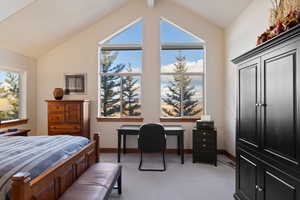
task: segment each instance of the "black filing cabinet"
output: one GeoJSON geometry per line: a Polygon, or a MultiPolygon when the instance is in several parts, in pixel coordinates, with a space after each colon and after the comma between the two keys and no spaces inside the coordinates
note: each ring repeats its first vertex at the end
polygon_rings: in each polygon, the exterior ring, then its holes
{"type": "Polygon", "coordinates": [[[216,130],[203,130],[194,128],[193,131],[193,163],[198,162],[202,162],[211,163],[217,166],[217,134],[216,130]]]}

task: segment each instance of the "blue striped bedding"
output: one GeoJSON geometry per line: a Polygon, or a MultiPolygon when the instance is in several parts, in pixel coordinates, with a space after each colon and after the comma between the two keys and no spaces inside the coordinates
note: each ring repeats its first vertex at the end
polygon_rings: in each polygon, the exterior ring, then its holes
{"type": "Polygon", "coordinates": [[[83,137],[65,136],[35,136],[21,137],[15,136],[11,137],[7,136],[0,136],[0,200],[4,200],[8,197],[7,195],[11,184],[10,180],[13,175],[19,172],[29,172],[31,175],[31,179],[33,179],[46,170],[51,167],[63,160],[69,157],[77,152],[89,143],[88,139],[83,137]]]}

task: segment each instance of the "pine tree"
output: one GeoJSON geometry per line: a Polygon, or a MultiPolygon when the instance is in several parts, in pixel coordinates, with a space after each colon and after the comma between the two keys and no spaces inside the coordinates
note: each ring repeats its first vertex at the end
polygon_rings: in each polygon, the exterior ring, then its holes
{"type": "Polygon", "coordinates": [[[9,107],[9,110],[1,112],[0,117],[1,120],[10,120],[19,118],[19,108],[20,108],[19,91],[20,91],[19,84],[20,75],[15,73],[9,72],[7,72],[5,77],[4,82],[0,87],[0,98],[1,98],[8,104],[7,107],[9,107]]]}
{"type": "MultiPolygon", "coordinates": [[[[125,76],[127,77],[123,77],[122,88],[123,86],[122,101],[123,112],[122,114],[126,116],[139,116],[141,113],[139,109],[140,109],[141,105],[140,106],[138,96],[140,95],[136,92],[139,90],[138,79],[134,79],[134,77],[130,76],[125,76]]],[[[127,70],[129,73],[133,70],[130,64],[129,63],[127,70]]]]}
{"type": "MultiPolygon", "coordinates": [[[[113,116],[120,112],[120,103],[121,97],[119,91],[121,81],[120,77],[116,76],[101,76],[101,105],[102,111],[101,115],[104,116],[113,116]]],[[[119,54],[115,53],[111,54],[111,52],[107,51],[102,51],[101,58],[101,64],[102,72],[103,74],[108,73],[118,73],[122,71],[125,67],[125,65],[123,64],[118,64],[114,66],[113,67],[113,63],[119,54]]]]}
{"type": "Polygon", "coordinates": [[[196,93],[195,87],[191,85],[191,78],[187,75],[183,75],[188,70],[185,56],[179,55],[176,58],[177,62],[174,64],[175,68],[174,72],[183,74],[178,74],[173,76],[173,80],[169,82],[168,88],[169,92],[167,92],[166,97],[162,99],[164,103],[168,105],[168,107],[163,107],[162,110],[166,116],[178,117],[183,116],[193,116],[201,112],[202,110],[201,108],[197,108],[198,104],[198,100],[192,100],[192,98],[196,93]],[[172,108],[167,108],[170,106],[172,108]]]}

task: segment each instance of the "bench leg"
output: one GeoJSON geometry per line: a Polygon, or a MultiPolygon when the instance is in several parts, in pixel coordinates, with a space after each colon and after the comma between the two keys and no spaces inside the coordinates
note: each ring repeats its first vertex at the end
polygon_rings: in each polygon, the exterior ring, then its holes
{"type": "Polygon", "coordinates": [[[121,195],[122,191],[122,173],[121,171],[117,181],[118,189],[118,194],[121,195]]]}

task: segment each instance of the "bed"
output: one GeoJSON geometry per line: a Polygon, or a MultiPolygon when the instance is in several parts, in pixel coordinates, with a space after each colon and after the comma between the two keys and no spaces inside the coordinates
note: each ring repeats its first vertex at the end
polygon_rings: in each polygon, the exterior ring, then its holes
{"type": "Polygon", "coordinates": [[[92,141],[82,137],[66,136],[58,136],[6,137],[0,137],[0,200],[54,200],[59,198],[66,190],[88,167],[97,162],[99,158],[98,150],[99,142],[97,133],[92,141]]]}

